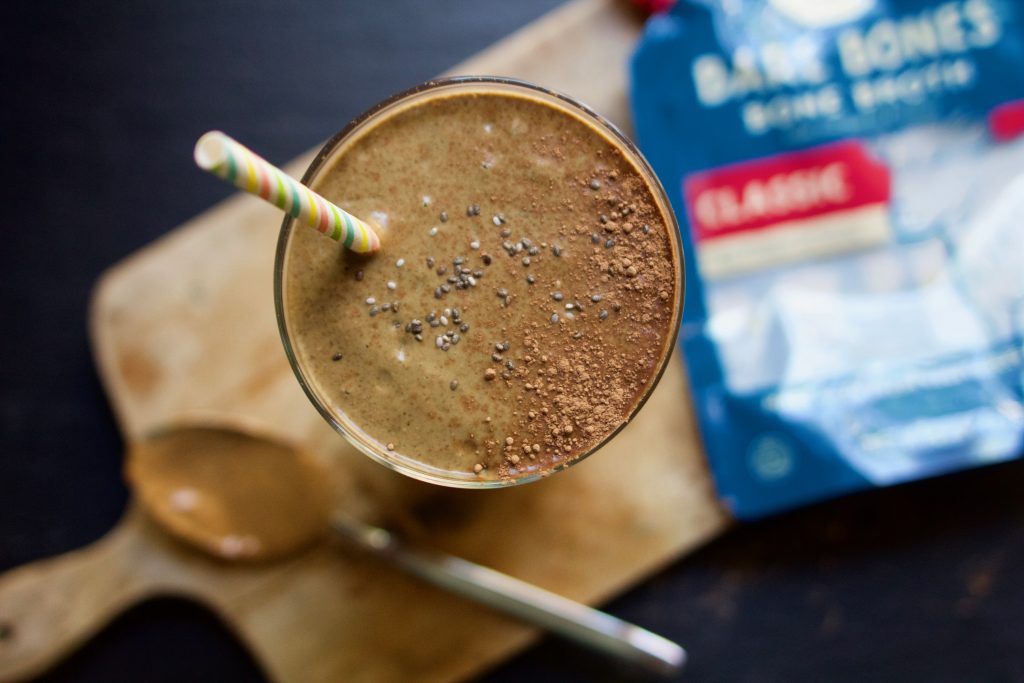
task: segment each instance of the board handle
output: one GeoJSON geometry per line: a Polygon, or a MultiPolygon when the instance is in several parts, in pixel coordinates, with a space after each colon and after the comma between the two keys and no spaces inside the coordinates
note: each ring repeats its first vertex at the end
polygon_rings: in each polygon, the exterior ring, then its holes
{"type": "Polygon", "coordinates": [[[139,559],[148,544],[143,537],[143,528],[148,523],[137,510],[130,509],[114,529],[95,543],[78,550],[18,567],[0,576],[0,682],[19,681],[38,675],[75,649],[119,614],[157,591],[155,584],[139,559]]]}

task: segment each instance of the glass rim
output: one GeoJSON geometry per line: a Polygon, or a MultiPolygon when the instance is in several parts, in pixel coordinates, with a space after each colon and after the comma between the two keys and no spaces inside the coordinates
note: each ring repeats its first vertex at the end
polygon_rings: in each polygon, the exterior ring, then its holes
{"type": "Polygon", "coordinates": [[[670,200],[654,170],[635,144],[616,126],[584,103],[566,94],[519,79],[495,76],[466,75],[435,78],[394,94],[374,105],[353,119],[322,146],[301,177],[301,183],[308,185],[342,144],[368,122],[399,104],[423,93],[440,89],[480,86],[496,86],[553,99],[589,120],[626,152],[628,161],[635,165],[649,186],[664,215],[674,263],[677,305],[673,307],[672,318],[658,364],[641,396],[618,426],[587,451],[550,469],[514,477],[489,480],[460,479],[439,474],[439,469],[418,468],[386,454],[344,423],[335,412],[327,408],[305,375],[290,338],[284,302],[284,274],[287,249],[295,218],[286,213],[280,228],[274,262],[274,298],[277,326],[288,361],[305,395],[330,426],[360,452],[392,470],[421,481],[452,488],[471,489],[499,489],[538,481],[576,465],[606,446],[634,419],[656,389],[668,366],[676,346],[681,321],[685,291],[685,273],[679,225],[670,200]]]}

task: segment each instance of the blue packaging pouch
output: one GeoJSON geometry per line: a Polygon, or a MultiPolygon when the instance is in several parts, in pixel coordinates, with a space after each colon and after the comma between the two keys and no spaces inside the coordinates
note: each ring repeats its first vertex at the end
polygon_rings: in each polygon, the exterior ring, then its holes
{"type": "Polygon", "coordinates": [[[867,487],[882,486],[1021,456],[1024,425],[1024,4],[1011,0],[680,0],[670,12],[650,19],[631,64],[631,101],[639,144],[674,202],[684,242],[687,292],[680,336],[706,452],[722,499],[738,518],[751,518],[867,487]]]}

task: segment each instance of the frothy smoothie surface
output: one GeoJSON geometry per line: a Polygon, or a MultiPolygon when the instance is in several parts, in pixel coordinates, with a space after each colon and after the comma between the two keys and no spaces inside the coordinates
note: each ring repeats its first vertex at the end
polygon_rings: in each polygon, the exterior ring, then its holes
{"type": "Polygon", "coordinates": [[[371,257],[357,255],[308,228],[292,229],[284,257],[283,302],[292,351],[311,390],[347,431],[380,455],[436,476],[467,481],[509,480],[549,472],[591,451],[625,423],[656,378],[672,345],[679,304],[680,262],[668,231],[675,229],[645,178],[614,139],[571,110],[530,95],[481,89],[471,92],[442,92],[383,114],[336,149],[312,182],[313,188],[348,211],[379,224],[383,248],[371,257]]]}

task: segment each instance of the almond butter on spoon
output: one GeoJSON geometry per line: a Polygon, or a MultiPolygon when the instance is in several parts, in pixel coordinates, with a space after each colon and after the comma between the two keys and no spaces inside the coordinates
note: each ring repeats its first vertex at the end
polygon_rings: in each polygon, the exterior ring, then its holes
{"type": "Polygon", "coordinates": [[[646,630],[491,569],[422,547],[407,545],[391,533],[334,510],[326,471],[314,457],[297,447],[258,432],[240,423],[203,420],[194,424],[178,424],[153,433],[131,447],[126,473],[143,508],[165,529],[183,541],[225,560],[263,560],[287,557],[323,538],[330,532],[432,584],[558,634],[593,649],[666,675],[678,672],[687,657],[682,647],[646,630]]]}

